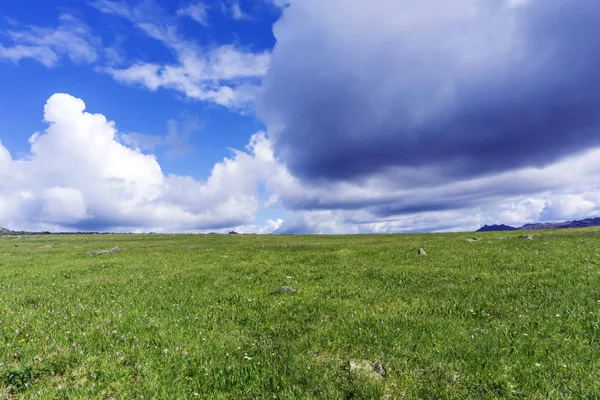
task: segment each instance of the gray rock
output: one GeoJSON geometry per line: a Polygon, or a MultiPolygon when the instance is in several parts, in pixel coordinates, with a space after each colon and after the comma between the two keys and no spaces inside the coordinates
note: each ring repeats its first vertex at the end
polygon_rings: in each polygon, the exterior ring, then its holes
{"type": "Polygon", "coordinates": [[[531,235],[522,235],[518,237],[526,240],[532,240],[535,238],[531,235]]]}
{"type": "Polygon", "coordinates": [[[363,360],[349,360],[349,370],[351,374],[368,378],[375,379],[381,379],[385,373],[380,363],[371,364],[369,361],[363,360]],[[383,374],[380,372],[377,371],[383,371],[383,374]],[[374,369],[377,367],[378,370],[374,369]]]}
{"type": "Polygon", "coordinates": [[[426,251],[422,248],[420,248],[418,252],[419,255],[423,256],[427,256],[427,255],[426,251]]]}
{"type": "Polygon", "coordinates": [[[379,362],[375,362],[372,366],[373,371],[377,373],[382,376],[384,376],[386,375],[386,371],[382,364],[379,362]]]}
{"type": "Polygon", "coordinates": [[[276,294],[289,293],[293,293],[294,291],[294,289],[290,286],[283,286],[270,293],[271,295],[276,294]]]}
{"type": "Polygon", "coordinates": [[[472,240],[475,241],[480,241],[481,239],[477,237],[473,237],[472,240]]]}
{"type": "Polygon", "coordinates": [[[99,250],[85,253],[88,255],[94,255],[113,254],[118,253],[120,250],[118,246],[108,250],[99,250]]]}

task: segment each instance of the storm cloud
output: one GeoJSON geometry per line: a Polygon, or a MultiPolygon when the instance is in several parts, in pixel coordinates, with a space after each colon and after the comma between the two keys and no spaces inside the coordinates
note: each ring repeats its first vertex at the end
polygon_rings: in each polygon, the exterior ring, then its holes
{"type": "MultiPolygon", "coordinates": [[[[600,53],[594,50],[595,42],[600,36],[600,3],[596,0],[511,1],[489,0],[425,0],[418,2],[404,0],[342,1],[302,0],[292,2],[273,28],[277,41],[258,107],[259,114],[269,127],[269,136],[291,173],[305,182],[340,181],[352,182],[399,168],[421,170],[420,185],[477,178],[528,167],[545,167],[563,158],[600,145],[600,53]]],[[[415,186],[408,178],[394,184],[407,188],[415,186]]]]}

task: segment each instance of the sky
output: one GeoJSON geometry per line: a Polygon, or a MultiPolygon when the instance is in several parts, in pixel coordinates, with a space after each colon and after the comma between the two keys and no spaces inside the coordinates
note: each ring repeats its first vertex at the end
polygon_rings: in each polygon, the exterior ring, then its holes
{"type": "Polygon", "coordinates": [[[0,225],[14,230],[53,231],[300,233],[336,234],[471,231],[485,224],[519,225],[600,216],[600,53],[594,47],[600,35],[600,2],[594,0],[271,0],[24,0],[0,2],[0,225]]]}

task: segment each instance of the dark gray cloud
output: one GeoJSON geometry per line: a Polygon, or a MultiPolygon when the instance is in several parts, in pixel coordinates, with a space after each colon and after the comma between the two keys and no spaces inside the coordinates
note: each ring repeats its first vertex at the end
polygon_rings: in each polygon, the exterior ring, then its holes
{"type": "Polygon", "coordinates": [[[530,166],[545,166],[560,158],[600,144],[600,52],[595,51],[595,42],[600,36],[600,4],[597,0],[509,1],[490,0],[478,2],[459,0],[449,5],[443,0],[407,1],[377,0],[350,7],[342,0],[326,2],[308,0],[292,2],[274,29],[277,41],[258,112],[267,123],[277,151],[282,155],[292,173],[307,182],[321,179],[352,181],[393,167],[430,168],[436,171],[428,179],[465,179],[530,166]]]}

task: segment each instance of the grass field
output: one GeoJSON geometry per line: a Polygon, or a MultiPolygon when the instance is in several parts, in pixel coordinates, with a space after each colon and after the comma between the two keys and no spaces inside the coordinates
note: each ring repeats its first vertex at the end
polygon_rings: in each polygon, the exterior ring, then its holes
{"type": "Polygon", "coordinates": [[[477,234],[483,240],[469,243],[470,234],[391,235],[387,236],[126,235],[0,237],[0,395],[7,398],[78,399],[369,399],[600,398],[600,235],[594,230],[545,231],[533,240],[506,237],[506,233],[477,234]],[[350,372],[349,362],[380,362],[388,372],[383,377],[373,372],[350,372]],[[94,256],[85,252],[119,246],[120,253],[94,256]],[[295,293],[268,295],[283,284],[294,287],[295,293]],[[422,246],[429,255],[416,254],[422,246]]]}

